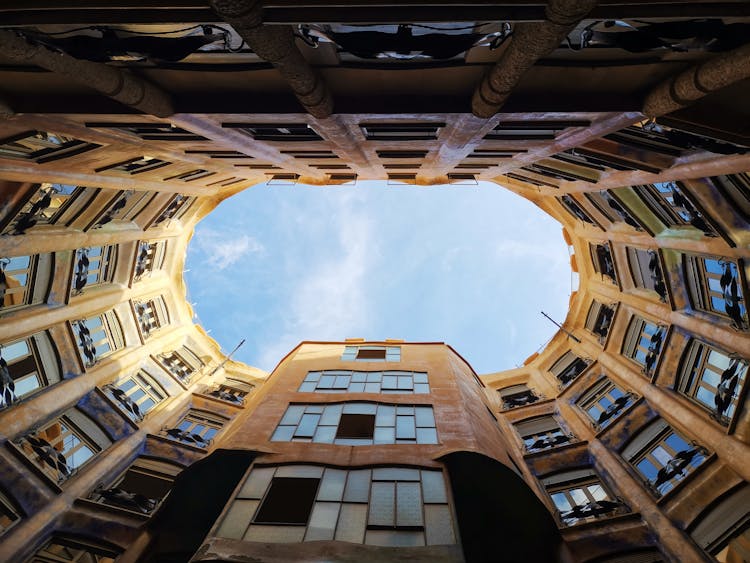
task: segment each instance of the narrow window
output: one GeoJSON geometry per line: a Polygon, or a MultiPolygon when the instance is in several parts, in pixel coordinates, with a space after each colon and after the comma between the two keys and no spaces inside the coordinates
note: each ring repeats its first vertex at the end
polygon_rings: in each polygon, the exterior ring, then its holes
{"type": "Polygon", "coordinates": [[[208,141],[205,137],[168,123],[147,123],[149,122],[140,123],[95,122],[86,122],[87,127],[106,129],[113,129],[129,133],[137,136],[144,140],[157,141],[172,141],[177,142],[208,141]]]}
{"type": "Polygon", "coordinates": [[[291,142],[306,141],[314,141],[322,139],[311,126],[305,123],[283,123],[279,124],[269,123],[223,123],[221,127],[238,129],[251,136],[256,140],[269,141],[291,142]]]}
{"type": "Polygon", "coordinates": [[[1,222],[3,234],[20,235],[25,234],[27,230],[38,225],[47,225],[54,224],[63,212],[85,189],[76,186],[59,184],[42,184],[40,188],[24,203],[10,223],[1,222]]]}
{"type": "Polygon", "coordinates": [[[623,343],[622,354],[640,364],[644,374],[653,375],[666,335],[666,327],[648,321],[635,315],[631,320],[623,343]]]}
{"type": "Polygon", "coordinates": [[[156,270],[161,269],[164,261],[166,246],[166,241],[140,241],[138,245],[134,270],[134,281],[139,281],[145,276],[156,270]]]}
{"type": "Polygon", "coordinates": [[[130,175],[136,175],[152,171],[170,165],[170,162],[147,156],[143,156],[130,159],[102,167],[95,170],[98,173],[105,171],[109,171],[118,172],[130,175]]]}
{"type": "Polygon", "coordinates": [[[597,193],[593,192],[584,194],[585,197],[608,219],[613,223],[623,222],[640,231],[642,227],[633,214],[608,190],[604,190],[597,193]]]}
{"type": "Polygon", "coordinates": [[[157,384],[153,378],[145,372],[142,371],[122,379],[116,383],[105,387],[128,415],[135,421],[141,421],[147,413],[166,398],[167,394],[161,386],[157,384]]]}
{"type": "Polygon", "coordinates": [[[365,136],[366,140],[391,141],[407,141],[436,140],[441,129],[445,127],[445,123],[361,123],[360,127],[365,136]]]}
{"type": "Polygon", "coordinates": [[[52,385],[60,380],[60,371],[56,349],[47,332],[40,332],[25,339],[0,345],[0,370],[7,370],[8,379],[4,379],[0,384],[0,409],[8,407],[48,385],[52,385]]]}
{"type": "Polygon", "coordinates": [[[149,227],[155,227],[172,219],[178,219],[183,216],[193,202],[195,198],[180,194],[175,194],[162,211],[152,223],[149,227]]]}
{"type": "Polygon", "coordinates": [[[177,377],[178,380],[184,384],[188,384],[194,373],[203,367],[203,363],[187,346],[182,346],[180,349],[160,354],[156,359],[168,372],[177,377]]]}
{"type": "Polygon", "coordinates": [[[628,508],[605,488],[596,474],[591,470],[577,470],[557,474],[541,479],[556,508],[557,515],[561,524],[567,526],[593,521],[597,519],[624,512],[628,512],[628,508]]]}
{"type": "Polygon", "coordinates": [[[697,340],[693,340],[688,347],[680,363],[678,379],[678,390],[693,399],[710,412],[712,417],[724,425],[729,425],[738,409],[740,396],[746,377],[749,361],[697,340]]]}
{"type": "Polygon", "coordinates": [[[549,415],[521,421],[513,425],[523,441],[525,450],[530,453],[544,450],[566,444],[571,442],[573,436],[562,429],[558,421],[552,416],[549,415]]]}
{"type": "Polygon", "coordinates": [[[50,283],[52,260],[52,254],[35,255],[8,257],[0,258],[0,315],[25,306],[44,302],[46,298],[46,293],[50,283]]]}
{"type": "Polygon", "coordinates": [[[115,246],[95,246],[93,247],[81,248],[76,250],[75,255],[71,286],[71,295],[80,295],[86,287],[104,284],[109,282],[113,279],[117,253],[115,246]]]}
{"type": "Polygon", "coordinates": [[[718,315],[729,320],[734,328],[741,330],[748,330],[748,319],[744,296],[744,285],[741,275],[741,263],[725,258],[690,255],[683,255],[687,283],[692,305],[697,309],[718,315]]]}
{"type": "Polygon", "coordinates": [[[578,400],[577,404],[587,415],[596,429],[600,430],[606,428],[615,420],[621,416],[625,409],[635,401],[636,397],[633,393],[624,391],[605,376],[601,379],[578,400]]]}
{"type": "Polygon", "coordinates": [[[528,405],[536,402],[541,399],[536,393],[525,384],[518,384],[498,390],[501,398],[504,410],[528,405]]]}
{"type": "Polygon", "coordinates": [[[79,351],[87,367],[95,365],[99,360],[124,346],[124,342],[120,325],[113,311],[85,319],[72,321],[79,351]]]}
{"type": "Polygon", "coordinates": [[[590,251],[594,268],[595,271],[605,277],[609,278],[612,283],[617,284],[617,278],[614,261],[612,255],[609,243],[605,242],[606,243],[590,244],[590,251]]]}
{"type": "Polygon", "coordinates": [[[0,157],[31,161],[38,163],[43,163],[80,154],[102,146],[94,143],[89,143],[51,132],[30,131],[4,140],[0,140],[0,157]]]}
{"type": "Polygon", "coordinates": [[[659,183],[637,186],[633,189],[657,216],[662,223],[669,227],[676,226],[690,225],[701,231],[707,236],[713,237],[718,235],[706,215],[702,212],[683,185],[677,182],[663,182],[659,183]]]}
{"type": "Polygon", "coordinates": [[[138,191],[132,190],[126,190],[119,193],[104,209],[98,217],[88,228],[99,229],[112,222],[126,222],[131,221],[136,218],[145,207],[152,201],[155,196],[153,192],[138,191]]]}
{"type": "Polygon", "coordinates": [[[139,329],[143,338],[147,338],[151,336],[153,332],[169,323],[169,317],[165,302],[162,296],[157,296],[151,299],[140,301],[134,301],[133,306],[138,324],[139,329]]]}
{"type": "Polygon", "coordinates": [[[635,286],[641,288],[656,292],[661,302],[666,302],[667,298],[667,286],[657,250],[628,247],[626,249],[632,278],[635,286]]]}
{"type": "Polygon", "coordinates": [[[594,300],[588,312],[585,327],[599,338],[600,344],[605,345],[615,313],[615,305],[606,305],[594,300]]]}
{"type": "Polygon", "coordinates": [[[184,443],[202,448],[207,448],[215,436],[221,429],[228,420],[204,411],[190,410],[186,416],[182,419],[176,427],[164,431],[165,435],[170,438],[184,443]]]}
{"type": "Polygon", "coordinates": [[[596,225],[594,221],[578,202],[570,195],[566,194],[557,199],[570,215],[571,215],[575,218],[589,224],[596,225]]]}
{"type": "Polygon", "coordinates": [[[706,449],[696,444],[692,444],[668,425],[664,420],[658,419],[641,430],[626,448],[622,454],[641,475],[650,491],[657,497],[664,495],[706,460],[708,453],[706,449]]]}
{"type": "Polygon", "coordinates": [[[579,357],[572,352],[568,351],[551,366],[549,371],[557,378],[562,386],[566,386],[571,382],[587,368],[590,362],[579,357]]]}

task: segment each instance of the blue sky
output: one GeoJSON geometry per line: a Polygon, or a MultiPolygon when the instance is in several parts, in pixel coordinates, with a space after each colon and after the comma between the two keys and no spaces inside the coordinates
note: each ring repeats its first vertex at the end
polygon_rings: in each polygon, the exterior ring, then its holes
{"type": "Polygon", "coordinates": [[[453,346],[481,374],[517,367],[552,336],[557,328],[539,314],[543,310],[562,323],[566,314],[571,287],[569,259],[559,224],[525,199],[492,184],[473,186],[389,186],[382,182],[360,182],[355,186],[256,186],[227,199],[197,226],[188,250],[185,279],[199,321],[228,353],[243,337],[248,340],[233,358],[268,371],[301,340],[342,340],[350,336],[371,339],[400,338],[409,341],[443,341],[453,346]]]}

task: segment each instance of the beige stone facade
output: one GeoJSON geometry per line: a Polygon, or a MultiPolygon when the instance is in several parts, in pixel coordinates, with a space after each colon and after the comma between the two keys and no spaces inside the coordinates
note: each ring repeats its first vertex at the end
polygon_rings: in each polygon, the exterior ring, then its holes
{"type": "Polygon", "coordinates": [[[750,191],[748,52],[750,10],[745,2],[418,3],[374,7],[369,3],[216,2],[5,3],[0,9],[0,356],[0,561],[19,561],[390,560],[721,561],[750,561],[750,415],[746,406],[750,319],[747,312],[750,191]],[[195,224],[228,196],[264,185],[345,185],[371,179],[465,190],[485,179],[528,199],[560,222],[579,284],[561,331],[521,368],[480,376],[446,344],[389,341],[303,342],[271,374],[230,360],[194,320],[182,276],[187,246],[195,224]],[[273,496],[297,490],[307,509],[295,514],[274,512],[273,496]],[[364,501],[341,484],[360,479],[372,493],[364,501]],[[344,487],[340,496],[321,496],[328,487],[344,487]],[[390,514],[377,504],[393,497],[390,514]]]}

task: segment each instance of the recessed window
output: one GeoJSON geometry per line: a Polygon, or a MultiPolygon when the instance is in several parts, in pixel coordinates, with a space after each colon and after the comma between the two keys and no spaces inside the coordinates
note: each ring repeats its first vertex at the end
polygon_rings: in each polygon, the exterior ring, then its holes
{"type": "Polygon", "coordinates": [[[678,375],[678,389],[710,412],[715,419],[725,426],[731,422],[739,407],[739,401],[748,370],[749,361],[698,340],[692,340],[680,363],[678,375]]]}
{"type": "Polygon", "coordinates": [[[332,151],[328,150],[284,150],[280,153],[299,159],[339,159],[338,155],[332,151]]]}
{"type": "Polygon", "coordinates": [[[85,190],[76,186],[59,184],[42,184],[41,187],[31,193],[29,198],[14,215],[10,214],[6,218],[10,221],[0,220],[0,224],[3,234],[22,235],[28,230],[36,226],[54,224],[64,211],[85,190]]]}
{"type": "Polygon", "coordinates": [[[174,464],[147,458],[138,458],[126,471],[107,487],[99,486],[91,494],[89,498],[100,503],[125,509],[147,515],[151,515],[171,490],[174,480],[182,468],[174,464]]]}
{"type": "Polygon", "coordinates": [[[351,402],[347,403],[316,405],[290,405],[287,409],[272,437],[271,441],[294,441],[337,444],[351,446],[381,444],[438,444],[434,413],[431,406],[393,405],[351,402]]]}
{"type": "Polygon", "coordinates": [[[87,228],[101,228],[110,223],[115,222],[128,222],[134,220],[148,205],[155,198],[155,193],[151,192],[130,190],[126,190],[119,193],[102,211],[94,222],[90,224],[87,228]]]}
{"type": "Polygon", "coordinates": [[[666,337],[667,328],[637,316],[633,316],[629,324],[623,344],[622,354],[640,364],[645,375],[653,375],[666,337]]]}
{"type": "Polygon", "coordinates": [[[556,474],[541,479],[556,508],[557,516],[561,525],[566,526],[578,524],[629,511],[627,507],[606,489],[594,471],[589,469],[580,469],[556,474]]]}
{"type": "Polygon", "coordinates": [[[590,183],[597,183],[598,179],[598,175],[591,173],[587,168],[573,166],[550,159],[525,165],[520,169],[558,180],[575,182],[576,181],[582,181],[590,183]]]}
{"type": "Polygon", "coordinates": [[[67,479],[76,471],[96,456],[98,452],[109,446],[112,442],[93,420],[77,409],[71,409],[61,416],[20,438],[17,443],[22,452],[28,457],[47,475],[56,482],[61,482],[67,479]]]}
{"type": "Polygon", "coordinates": [[[542,120],[538,121],[506,121],[499,124],[489,133],[483,139],[490,140],[553,140],[559,133],[568,128],[575,127],[588,127],[591,121],[585,120],[573,120],[569,121],[547,120],[542,120]]]}
{"type": "Polygon", "coordinates": [[[167,221],[173,219],[178,219],[184,215],[192,203],[196,199],[182,194],[175,194],[150,226],[154,227],[158,226],[167,221]]]}
{"type": "Polygon", "coordinates": [[[110,549],[98,546],[92,543],[86,543],[79,540],[70,540],[60,537],[55,537],[34,554],[29,563],[114,563],[120,554],[110,549]]]}
{"type": "Polygon", "coordinates": [[[395,362],[400,361],[401,348],[389,346],[346,346],[343,354],[341,358],[342,361],[382,361],[395,362]]]}
{"type": "Polygon", "coordinates": [[[45,254],[7,257],[0,258],[0,315],[30,305],[42,303],[46,300],[46,296],[51,280],[53,254],[45,254]]]}
{"type": "Polygon", "coordinates": [[[377,150],[376,152],[378,157],[382,159],[411,159],[424,158],[427,154],[428,151],[424,150],[377,150]]]}
{"type": "MultiPolygon", "coordinates": [[[[466,157],[468,158],[473,159],[508,159],[512,158],[518,154],[526,152],[526,149],[511,149],[476,149],[466,157]]],[[[472,166],[476,166],[473,163],[472,166]]]]}
{"type": "Polygon", "coordinates": [[[616,308],[615,305],[606,305],[595,300],[594,299],[587,315],[585,327],[599,338],[600,344],[604,345],[609,334],[609,330],[613,320],[616,308]]]}
{"type": "Polygon", "coordinates": [[[525,406],[536,402],[541,399],[536,393],[525,384],[519,384],[500,389],[498,390],[502,403],[504,409],[510,409],[525,406]]]}
{"type": "Polygon", "coordinates": [[[640,474],[650,491],[657,497],[663,495],[672,489],[706,460],[708,453],[706,449],[701,446],[691,443],[673,429],[663,419],[658,419],[642,429],[627,446],[622,454],[640,474]]]}
{"type": "Polygon", "coordinates": [[[716,231],[707,215],[703,212],[683,185],[677,182],[662,182],[633,187],[635,191],[647,205],[656,215],[663,224],[669,227],[674,226],[691,225],[711,237],[718,236],[716,231]]]}
{"type": "Polygon", "coordinates": [[[609,243],[605,242],[606,243],[590,244],[590,251],[594,268],[596,272],[610,279],[611,282],[617,284],[617,278],[614,261],[612,255],[609,243]]]}
{"type": "Polygon", "coordinates": [[[112,171],[125,173],[131,175],[135,175],[152,171],[170,165],[170,162],[147,156],[141,156],[98,168],[94,172],[112,171]]]}
{"type": "Polygon", "coordinates": [[[549,370],[559,381],[562,386],[566,386],[585,370],[590,365],[590,360],[585,360],[579,357],[569,350],[551,366],[549,370]]]}
{"type": "Polygon", "coordinates": [[[120,380],[116,383],[105,387],[128,415],[128,416],[137,421],[141,421],[148,412],[165,399],[168,395],[160,385],[146,372],[141,371],[135,374],[120,380]]]}
{"type": "Polygon", "coordinates": [[[523,441],[525,450],[530,453],[547,449],[570,443],[572,439],[572,435],[564,431],[555,417],[548,415],[522,421],[514,424],[515,429],[523,441]]]}
{"type": "Polygon", "coordinates": [[[204,137],[168,123],[148,123],[150,122],[139,123],[96,122],[86,123],[87,127],[106,129],[113,129],[133,134],[144,140],[161,141],[189,142],[194,141],[204,141],[209,140],[204,137]]]}
{"type": "Polygon", "coordinates": [[[634,285],[637,287],[656,292],[662,302],[666,302],[667,298],[667,285],[663,273],[658,250],[650,249],[642,249],[631,247],[626,248],[630,270],[634,285]]]}
{"type": "Polygon", "coordinates": [[[177,377],[180,382],[184,384],[188,384],[194,373],[203,367],[203,363],[191,350],[183,345],[180,349],[163,353],[157,356],[157,360],[168,372],[177,377]]]}
{"type": "Polygon", "coordinates": [[[256,140],[288,142],[322,140],[321,136],[316,133],[314,129],[305,123],[284,123],[280,124],[266,123],[223,123],[221,127],[238,129],[251,136],[256,140]]]}
{"type": "Polygon", "coordinates": [[[275,476],[253,522],[260,523],[307,524],[314,503],[320,480],[315,478],[280,477],[275,476]]]}
{"type": "Polygon", "coordinates": [[[66,136],[50,132],[30,131],[0,141],[0,157],[6,158],[33,161],[39,164],[80,154],[99,147],[102,145],[82,141],[66,136]]]}
{"type": "Polygon", "coordinates": [[[578,400],[577,404],[589,417],[594,427],[598,430],[604,429],[621,416],[627,407],[634,403],[636,397],[633,393],[624,391],[605,376],[603,377],[578,400]]]}
{"type": "Polygon", "coordinates": [[[740,173],[738,174],[724,175],[711,178],[714,183],[725,196],[733,205],[736,211],[742,215],[746,220],[750,220],[750,174],[746,173],[740,173]]]}
{"type": "Polygon", "coordinates": [[[94,247],[78,248],[75,253],[73,272],[71,286],[71,295],[80,295],[86,287],[89,287],[109,283],[113,279],[117,255],[115,246],[92,246],[94,247]]]}
{"type": "Polygon", "coordinates": [[[209,177],[214,175],[217,173],[202,169],[195,169],[165,178],[162,181],[180,180],[186,183],[196,181],[200,179],[209,177]]]}
{"type": "Polygon", "coordinates": [[[427,373],[423,372],[395,371],[379,371],[367,372],[340,370],[319,371],[309,372],[297,391],[302,392],[333,393],[355,392],[378,393],[393,393],[422,394],[430,392],[427,373]]]}
{"type": "Polygon", "coordinates": [[[150,299],[133,301],[133,306],[138,324],[139,329],[143,338],[147,338],[151,336],[153,332],[169,323],[169,317],[165,301],[162,296],[157,296],[150,299]]]}
{"type": "Polygon", "coordinates": [[[365,136],[366,140],[393,141],[405,141],[436,140],[441,129],[445,127],[445,123],[428,123],[361,123],[360,127],[365,136]]]}
{"type": "Polygon", "coordinates": [[[5,366],[12,381],[12,385],[6,382],[2,384],[2,393],[0,393],[0,409],[9,407],[26,397],[49,385],[60,382],[60,369],[57,354],[57,350],[47,332],[41,332],[21,340],[0,344],[0,359],[5,362],[5,366]]]}
{"type": "Polygon", "coordinates": [[[0,535],[4,534],[11,527],[20,520],[20,515],[6,495],[0,492],[0,535]]]}
{"type": "Polygon", "coordinates": [[[227,422],[227,419],[215,414],[199,410],[191,409],[182,419],[176,427],[164,430],[163,434],[172,439],[186,444],[202,448],[207,448],[215,436],[227,422]]]}
{"type": "Polygon", "coordinates": [[[160,270],[163,265],[165,256],[166,245],[166,241],[139,241],[137,251],[133,277],[135,282],[156,270],[160,270]]]}
{"type": "Polygon", "coordinates": [[[739,330],[748,330],[748,319],[745,298],[744,282],[741,273],[740,261],[736,261],[726,258],[692,255],[684,254],[683,259],[687,283],[692,305],[696,309],[719,315],[731,321],[732,326],[739,330]]]}
{"type": "Polygon", "coordinates": [[[584,195],[610,222],[614,223],[623,222],[641,232],[642,228],[636,217],[608,190],[603,191],[586,193],[584,195]]]}
{"type": "Polygon", "coordinates": [[[229,378],[222,383],[206,391],[207,395],[238,405],[244,404],[246,396],[253,392],[255,386],[249,383],[235,379],[229,378]]]}
{"type": "Polygon", "coordinates": [[[566,194],[558,199],[567,212],[577,219],[589,224],[596,225],[594,221],[583,208],[571,195],[566,194]]]}
{"type": "Polygon", "coordinates": [[[95,365],[99,360],[124,346],[124,341],[121,327],[113,310],[103,314],[71,322],[76,338],[79,351],[87,367],[95,365]]]}

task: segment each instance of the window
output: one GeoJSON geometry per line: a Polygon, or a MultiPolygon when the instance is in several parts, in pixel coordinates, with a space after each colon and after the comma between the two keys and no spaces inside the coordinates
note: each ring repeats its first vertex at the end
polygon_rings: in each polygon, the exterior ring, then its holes
{"type": "Polygon", "coordinates": [[[388,184],[391,185],[401,183],[412,183],[416,182],[416,173],[388,173],[388,184]]]}
{"type": "Polygon", "coordinates": [[[724,258],[718,258],[693,255],[683,255],[687,286],[693,307],[697,309],[716,314],[731,320],[732,326],[739,330],[744,330],[748,329],[747,313],[744,296],[744,283],[741,275],[742,261],[734,261],[724,258]]]}
{"type": "Polygon", "coordinates": [[[328,150],[282,150],[281,153],[299,159],[339,159],[338,155],[332,151],[328,150]]]}
{"type": "Polygon", "coordinates": [[[560,523],[564,526],[569,526],[628,511],[624,503],[607,491],[594,471],[590,469],[579,469],[556,474],[541,479],[556,508],[560,523]]]}
{"type": "Polygon", "coordinates": [[[614,261],[611,253],[610,244],[605,242],[600,244],[590,244],[590,250],[594,268],[595,271],[600,274],[609,278],[611,282],[617,284],[617,278],[614,261]]]}
{"type": "Polygon", "coordinates": [[[596,224],[593,219],[589,216],[580,204],[569,194],[566,194],[557,199],[565,209],[569,213],[574,217],[586,223],[594,225],[596,224]]]}
{"type": "Polygon", "coordinates": [[[77,409],[70,409],[58,418],[21,438],[18,442],[18,447],[28,457],[47,475],[56,482],[61,482],[67,479],[103,449],[109,446],[112,442],[94,421],[77,409]]]}
{"type": "Polygon", "coordinates": [[[502,401],[503,409],[510,409],[523,406],[534,403],[541,398],[525,384],[519,384],[500,389],[498,391],[502,401]]]}
{"type": "Polygon", "coordinates": [[[175,428],[167,429],[163,432],[167,437],[184,443],[202,448],[207,448],[215,436],[227,422],[227,419],[215,414],[191,409],[175,428]]]}
{"type": "Polygon", "coordinates": [[[98,173],[109,170],[111,171],[124,173],[130,175],[135,175],[152,171],[170,165],[170,162],[147,156],[143,156],[130,159],[117,163],[98,168],[94,171],[98,173]]]}
{"type": "Polygon", "coordinates": [[[456,538],[444,480],[441,471],[402,467],[384,467],[347,470],[311,465],[289,465],[285,466],[255,466],[227,510],[217,532],[218,537],[268,542],[342,541],[363,544],[393,546],[417,546],[455,544],[456,538]]]}
{"type": "Polygon", "coordinates": [[[583,195],[612,223],[623,222],[640,231],[642,228],[636,219],[621,202],[616,199],[609,191],[604,190],[597,193],[595,192],[587,193],[583,195]]]}
{"type": "Polygon", "coordinates": [[[245,397],[254,390],[255,386],[246,382],[234,379],[228,378],[221,384],[212,389],[207,389],[206,394],[235,404],[242,405],[245,401],[245,397]]]}
{"type": "Polygon", "coordinates": [[[59,382],[61,374],[56,350],[47,332],[41,332],[24,339],[0,345],[0,370],[6,369],[9,379],[0,381],[0,409],[9,407],[29,395],[44,387],[59,382]]]}
{"type": "Polygon", "coordinates": [[[711,225],[707,217],[698,207],[682,184],[675,182],[662,182],[649,185],[635,186],[634,190],[655,214],[663,224],[669,227],[674,226],[691,225],[701,231],[708,236],[717,236],[716,231],[711,225]]]}
{"type": "Polygon", "coordinates": [[[427,150],[378,150],[376,152],[378,157],[382,159],[423,159],[427,154],[427,150]]]}
{"type": "Polygon", "coordinates": [[[750,504],[750,486],[744,484],[735,488],[700,514],[695,523],[691,526],[690,535],[697,545],[720,561],[724,562],[745,561],[750,560],[750,512],[748,508],[750,504]]]}
{"type": "Polygon", "coordinates": [[[134,272],[134,280],[137,281],[141,279],[146,275],[161,268],[164,261],[166,246],[166,241],[139,241],[134,272]]]}
{"type": "Polygon", "coordinates": [[[251,160],[255,158],[251,156],[234,150],[205,150],[202,149],[198,150],[186,150],[185,154],[200,154],[208,156],[213,159],[228,159],[251,160]]]}
{"type": "MultiPolygon", "coordinates": [[[[477,149],[468,155],[467,158],[480,159],[502,159],[513,158],[515,155],[526,152],[526,149],[518,149],[506,148],[504,149],[477,149]]],[[[476,166],[473,162],[471,166],[476,166]]]]}
{"type": "Polygon", "coordinates": [[[491,132],[485,135],[484,139],[489,140],[552,140],[562,131],[571,127],[586,127],[590,125],[590,121],[584,120],[564,121],[552,120],[541,120],[539,121],[510,121],[502,122],[495,127],[491,132]]]}
{"type": "Polygon", "coordinates": [[[13,526],[20,518],[18,511],[14,507],[13,503],[9,500],[7,496],[0,492],[0,535],[4,534],[7,530],[13,526]]]}
{"type": "Polygon", "coordinates": [[[52,275],[52,254],[48,254],[20,256],[0,258],[0,315],[5,313],[26,306],[45,302],[52,275]]]}
{"type": "Polygon", "coordinates": [[[747,220],[750,220],[750,174],[746,173],[719,176],[711,178],[714,183],[733,205],[736,210],[747,220]]]}
{"type": "Polygon", "coordinates": [[[529,453],[548,449],[569,443],[575,438],[572,435],[564,431],[555,417],[548,415],[525,420],[514,424],[516,430],[523,441],[525,450],[529,453]]]}
{"type": "Polygon", "coordinates": [[[151,299],[140,301],[134,301],[133,306],[137,320],[139,329],[143,338],[149,338],[154,331],[170,323],[165,301],[162,296],[157,296],[151,299]]]}
{"type": "Polygon", "coordinates": [[[113,311],[85,319],[71,322],[74,329],[80,354],[84,360],[87,367],[91,367],[104,357],[124,346],[124,341],[120,325],[113,311]]]}
{"type": "Polygon", "coordinates": [[[586,360],[579,357],[569,350],[551,366],[549,370],[559,381],[561,385],[566,386],[571,382],[587,368],[592,361],[586,360]]]}
{"type": "Polygon", "coordinates": [[[200,179],[209,177],[214,175],[217,173],[202,169],[195,169],[190,171],[167,177],[162,180],[166,181],[175,180],[180,180],[184,182],[192,182],[200,179]]]}
{"type": "Polygon", "coordinates": [[[641,249],[630,247],[626,248],[631,275],[635,286],[656,292],[662,302],[666,302],[667,296],[667,289],[659,257],[658,251],[651,249],[641,249]]]}
{"type": "Polygon", "coordinates": [[[113,278],[116,261],[116,246],[93,246],[95,247],[81,248],[75,251],[75,262],[72,279],[71,290],[71,295],[80,295],[86,287],[110,282],[113,278]]]}
{"type": "Polygon", "coordinates": [[[300,177],[298,174],[292,173],[280,173],[271,175],[267,181],[267,185],[296,185],[296,184],[300,177]]]}
{"type": "Polygon", "coordinates": [[[525,165],[520,169],[530,172],[555,179],[566,181],[582,181],[592,183],[598,182],[598,175],[585,168],[575,165],[554,160],[542,160],[534,163],[525,165]]]}
{"type": "Polygon", "coordinates": [[[431,406],[392,405],[350,402],[320,405],[290,405],[287,409],[272,437],[271,441],[293,441],[336,444],[341,445],[405,444],[438,444],[434,414],[431,406]]]}
{"type": "Polygon", "coordinates": [[[305,141],[314,141],[322,139],[311,126],[305,123],[288,123],[284,124],[262,123],[224,123],[221,127],[238,129],[251,136],[256,140],[288,142],[305,141]]]}
{"type": "Polygon", "coordinates": [[[90,545],[79,541],[74,541],[63,538],[56,537],[46,543],[27,563],[114,563],[119,553],[110,549],[100,547],[93,544],[90,545]]]}
{"type": "Polygon", "coordinates": [[[91,123],[85,123],[87,127],[111,129],[122,131],[136,135],[144,140],[185,142],[196,141],[206,141],[206,138],[181,128],[168,123],[129,123],[107,122],[93,122],[91,123]]]}
{"type": "Polygon", "coordinates": [[[149,515],[153,513],[172,488],[174,480],[181,470],[179,466],[166,462],[145,458],[138,458],[129,468],[108,487],[99,486],[91,493],[90,498],[97,502],[149,515]]]}
{"type": "Polygon", "coordinates": [[[610,380],[605,375],[577,401],[577,405],[587,414],[596,429],[600,430],[607,427],[623,413],[625,409],[635,401],[636,397],[633,393],[623,391],[610,380]]]}
{"type": "Polygon", "coordinates": [[[105,225],[115,221],[127,222],[135,219],[139,214],[151,201],[156,195],[152,192],[130,190],[126,190],[119,193],[104,209],[98,217],[88,228],[101,228],[105,225]]]}
{"type": "Polygon", "coordinates": [[[101,145],[82,141],[54,133],[35,131],[30,131],[0,141],[0,157],[14,159],[33,161],[39,164],[76,155],[100,147],[101,145]]]}
{"type": "Polygon", "coordinates": [[[616,305],[606,305],[594,300],[588,312],[585,327],[599,338],[600,343],[604,345],[608,336],[609,332],[615,313],[616,305]]]}
{"type": "Polygon", "coordinates": [[[692,340],[680,363],[678,382],[679,391],[698,402],[703,407],[710,411],[712,416],[723,425],[729,425],[738,408],[739,399],[745,380],[748,368],[748,361],[698,340],[692,340]]]}
{"type": "Polygon", "coordinates": [[[365,136],[366,140],[393,141],[405,141],[436,140],[441,129],[445,127],[445,123],[361,123],[360,127],[365,136]]]}
{"type": "Polygon", "coordinates": [[[705,461],[708,454],[705,448],[689,442],[674,430],[662,419],[658,419],[642,429],[624,450],[622,454],[623,458],[629,461],[642,477],[653,494],[658,497],[663,495],[674,488],[683,479],[705,461]]]}
{"type": "Polygon", "coordinates": [[[153,227],[158,226],[171,219],[178,219],[185,214],[188,209],[195,198],[180,194],[175,194],[163,210],[150,226],[153,227]]]}
{"type": "Polygon", "coordinates": [[[341,358],[342,361],[379,361],[396,362],[400,361],[401,348],[397,346],[346,346],[343,354],[341,358]]]}
{"type": "Polygon", "coordinates": [[[3,226],[3,234],[22,235],[29,229],[37,225],[43,225],[54,224],[62,213],[84,189],[76,186],[45,183],[25,202],[15,216],[14,220],[7,224],[0,222],[3,226]]]}
{"type": "Polygon", "coordinates": [[[644,374],[653,375],[667,331],[666,327],[648,321],[638,316],[633,316],[627,330],[622,349],[622,354],[640,364],[644,374]]]}
{"type": "Polygon", "coordinates": [[[335,393],[354,392],[381,393],[387,394],[392,393],[424,394],[430,392],[427,373],[423,372],[397,371],[381,371],[365,372],[342,370],[319,371],[309,372],[297,391],[302,392],[335,393]]]}
{"type": "Polygon", "coordinates": [[[179,350],[163,353],[158,356],[157,360],[168,372],[177,377],[178,380],[184,384],[188,384],[194,372],[202,368],[204,364],[191,350],[183,345],[179,350]]]}
{"type": "Polygon", "coordinates": [[[137,421],[142,421],[145,415],[159,403],[163,401],[168,395],[160,385],[146,372],[142,371],[122,379],[116,383],[105,387],[131,419],[137,421]]]}

